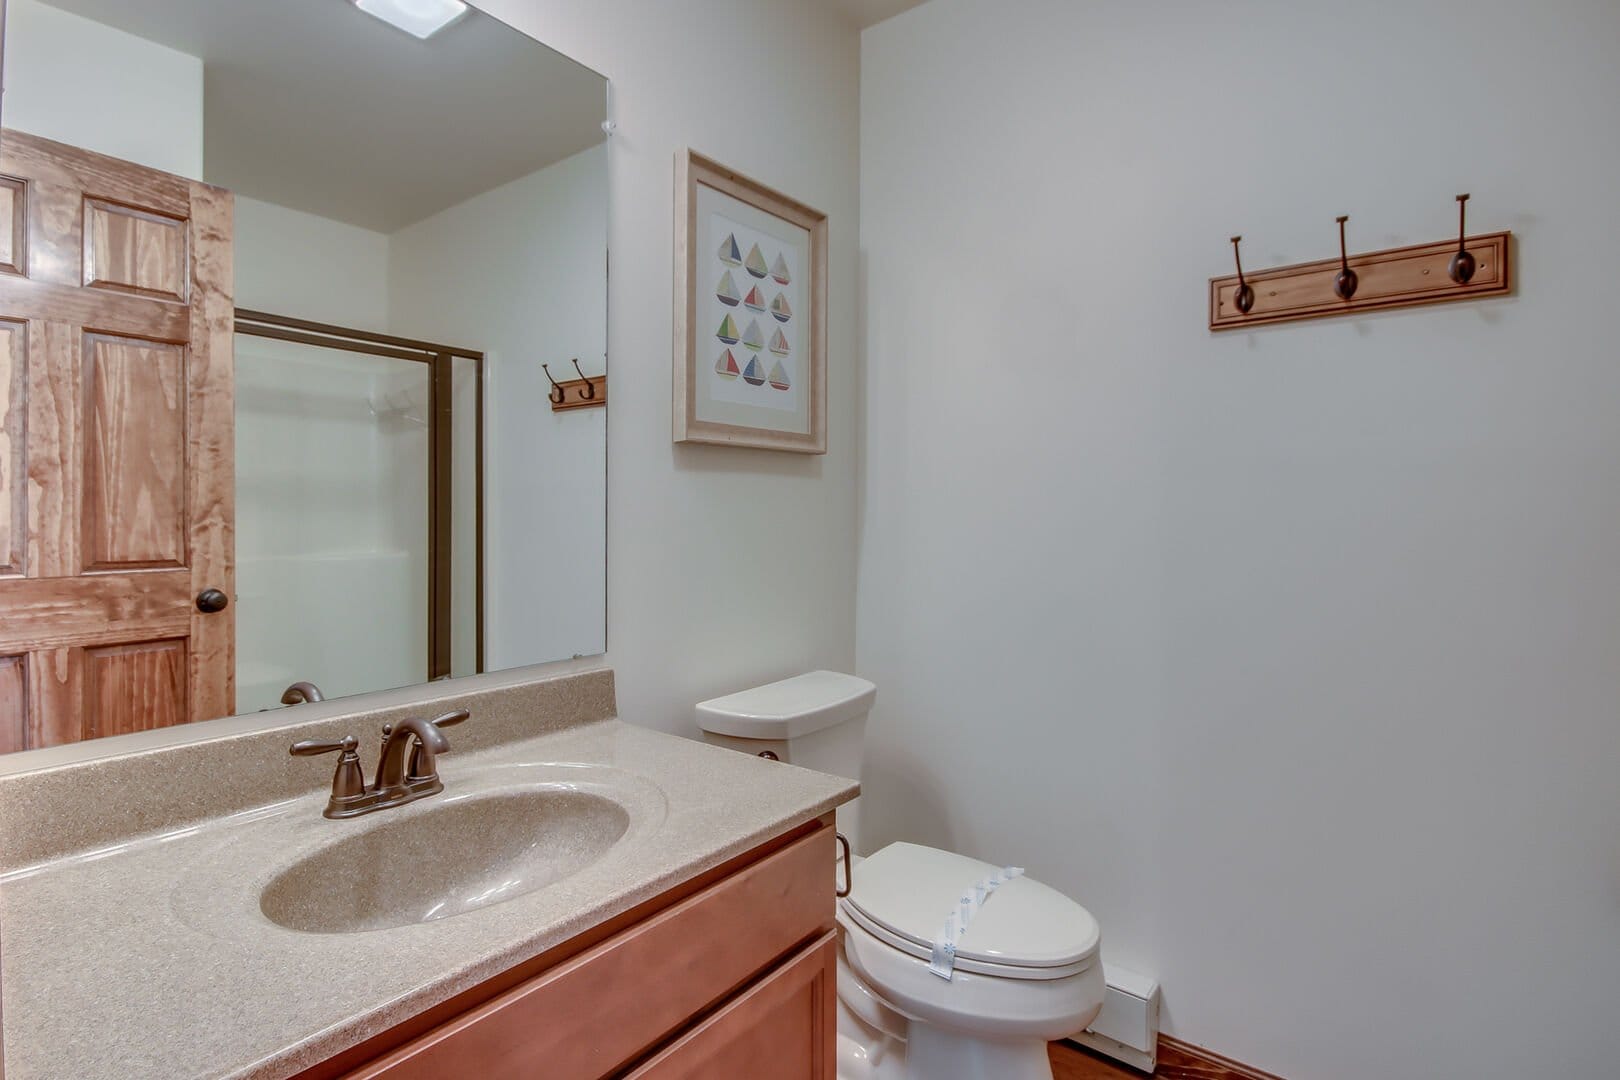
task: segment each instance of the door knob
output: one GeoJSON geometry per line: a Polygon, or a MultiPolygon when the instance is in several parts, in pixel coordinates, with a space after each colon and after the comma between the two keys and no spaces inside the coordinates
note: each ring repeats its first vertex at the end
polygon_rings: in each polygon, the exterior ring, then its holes
{"type": "Polygon", "coordinates": [[[197,609],[202,613],[211,614],[221,612],[229,605],[229,597],[223,591],[213,588],[209,588],[198,594],[195,601],[197,609]]]}

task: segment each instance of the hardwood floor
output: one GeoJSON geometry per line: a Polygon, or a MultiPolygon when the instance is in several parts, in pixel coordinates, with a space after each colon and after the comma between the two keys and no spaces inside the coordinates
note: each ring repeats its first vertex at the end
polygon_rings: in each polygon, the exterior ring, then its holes
{"type": "Polygon", "coordinates": [[[1147,1075],[1069,1044],[1054,1041],[1048,1048],[1055,1080],[1129,1080],[1147,1075]]]}
{"type": "MultiPolygon", "coordinates": [[[[1074,1045],[1065,1043],[1052,1043],[1049,1050],[1055,1080],[1141,1080],[1148,1075],[1074,1045]]],[[[1234,1070],[1171,1046],[1160,1045],[1158,1070],[1152,1075],[1160,1080],[1245,1080],[1265,1074],[1234,1070]]]]}

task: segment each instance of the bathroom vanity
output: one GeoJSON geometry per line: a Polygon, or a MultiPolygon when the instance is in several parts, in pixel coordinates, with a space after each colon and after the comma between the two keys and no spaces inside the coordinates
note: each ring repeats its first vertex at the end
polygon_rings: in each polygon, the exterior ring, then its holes
{"type": "Polygon", "coordinates": [[[260,724],[191,744],[144,746],[157,732],[103,744],[99,756],[0,775],[0,966],[7,1080],[50,1077],[537,1077],[834,1076],[835,977],[833,809],[858,793],[855,783],[632,726],[615,719],[611,672],[591,672],[358,712],[330,703],[299,710],[320,718],[267,731],[260,724]],[[444,792],[346,821],[325,818],[331,760],[288,756],[291,742],[358,737],[369,758],[382,724],[450,708],[470,711],[438,761],[444,792]],[[38,827],[44,805],[56,810],[49,830],[38,827]]]}
{"type": "Polygon", "coordinates": [[[832,917],[832,827],[820,820],[632,911],[373,1040],[301,1074],[305,1077],[426,1078],[454,1075],[529,1076],[544,1062],[547,1075],[589,1077],[621,1074],[654,1080],[701,1076],[832,1077],[837,939],[832,917]],[[388,1053],[371,1054],[401,1037],[406,1040],[388,1053]]]}

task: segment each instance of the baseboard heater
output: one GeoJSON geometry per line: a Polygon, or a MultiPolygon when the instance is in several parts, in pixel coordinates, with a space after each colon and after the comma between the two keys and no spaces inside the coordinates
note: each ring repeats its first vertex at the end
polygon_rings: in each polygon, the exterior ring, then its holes
{"type": "Polygon", "coordinates": [[[1155,979],[1105,963],[1104,970],[1107,989],[1102,1009],[1090,1028],[1074,1037],[1071,1041],[1151,1074],[1156,1067],[1159,1026],[1159,985],[1155,979]]]}

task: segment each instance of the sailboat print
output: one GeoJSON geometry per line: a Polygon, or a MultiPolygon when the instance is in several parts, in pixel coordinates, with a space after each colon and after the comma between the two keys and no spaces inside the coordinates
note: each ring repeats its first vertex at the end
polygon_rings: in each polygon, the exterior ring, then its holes
{"type": "Polygon", "coordinates": [[[738,326],[729,314],[724,319],[717,332],[716,337],[726,345],[735,345],[739,337],[738,326]]]}
{"type": "Polygon", "coordinates": [[[790,389],[791,384],[782,363],[778,359],[770,370],[769,381],[770,385],[773,389],[784,391],[790,389]]]}
{"type": "Polygon", "coordinates": [[[790,283],[791,279],[784,255],[779,254],[770,272],[774,280],[779,284],[784,286],[790,283]]]}
{"type": "Polygon", "coordinates": [[[777,329],[772,338],[770,344],[770,348],[773,353],[781,356],[785,356],[789,354],[791,350],[790,344],[783,333],[781,329],[777,329]]]}
{"type": "Polygon", "coordinates": [[[784,294],[779,292],[771,303],[770,308],[771,313],[778,322],[787,323],[792,317],[792,310],[784,294]]]}
{"type": "Polygon", "coordinates": [[[753,351],[757,352],[764,348],[765,343],[762,329],[757,320],[752,320],[742,338],[742,344],[753,351]]]}
{"type": "Polygon", "coordinates": [[[742,259],[741,253],[734,234],[729,234],[720,246],[718,254],[720,259],[725,263],[732,266],[741,265],[742,259]]]}
{"type": "Polygon", "coordinates": [[[717,287],[716,295],[721,302],[731,307],[737,306],[739,302],[739,296],[735,282],[730,271],[726,271],[717,287]]]}
{"type": "Polygon", "coordinates": [[[742,376],[745,382],[753,386],[760,386],[767,380],[759,358],[755,356],[750,358],[747,365],[742,372],[742,376]]]}
{"type": "Polygon", "coordinates": [[[736,379],[739,374],[739,368],[734,355],[730,349],[725,349],[717,360],[715,367],[715,374],[727,379],[736,379]]]}
{"type": "Polygon", "coordinates": [[[763,254],[756,243],[752,248],[744,264],[745,268],[752,276],[762,279],[768,275],[769,271],[763,254]]]}

